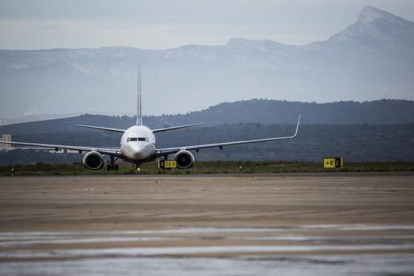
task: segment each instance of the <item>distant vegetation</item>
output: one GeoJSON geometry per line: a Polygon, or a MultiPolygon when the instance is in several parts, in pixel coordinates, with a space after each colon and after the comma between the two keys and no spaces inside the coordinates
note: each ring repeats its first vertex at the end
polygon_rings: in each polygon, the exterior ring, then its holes
{"type": "Polygon", "coordinates": [[[256,99],[248,101],[240,101],[229,103],[223,103],[209,108],[205,110],[188,113],[184,115],[176,115],[164,116],[168,122],[203,122],[208,125],[213,125],[241,123],[283,124],[291,124],[295,122],[300,113],[303,117],[303,123],[308,124],[401,124],[414,122],[414,101],[400,100],[385,100],[366,102],[360,102],[348,101],[318,104],[314,102],[312,103],[283,101],[262,99],[256,99]]]}
{"type": "MultiPolygon", "coordinates": [[[[151,127],[163,127],[169,123],[175,125],[193,123],[202,123],[206,126],[215,126],[224,124],[257,123],[266,125],[285,124],[295,124],[299,114],[302,114],[302,120],[304,124],[399,124],[414,123],[414,101],[400,100],[385,100],[366,102],[339,102],[319,104],[315,103],[294,102],[260,99],[219,104],[204,110],[191,112],[186,114],[154,116],[144,117],[144,123],[151,127]]],[[[68,118],[0,126],[0,133],[22,134],[45,133],[86,132],[91,130],[79,128],[76,124],[85,124],[98,125],[121,128],[127,128],[135,123],[135,118],[126,116],[84,115],[68,118]]]]}
{"type": "MultiPolygon", "coordinates": [[[[224,103],[202,111],[187,114],[145,118],[144,122],[151,127],[161,127],[166,125],[165,120],[175,125],[199,122],[206,123],[201,127],[157,134],[157,147],[180,146],[289,135],[293,134],[298,114],[302,114],[302,123],[298,136],[295,140],[240,146],[226,147],[222,150],[214,149],[203,150],[195,154],[196,160],[251,160],[258,161],[269,160],[304,161],[319,162],[324,156],[342,156],[347,161],[414,161],[414,101],[386,100],[360,103],[354,102],[344,102],[323,104],[290,102],[267,100],[254,100],[231,103],[224,103]],[[166,118],[160,122],[161,117],[166,118]]],[[[0,127],[0,134],[12,134],[13,141],[21,141],[102,147],[119,147],[120,134],[81,128],[76,124],[86,124],[122,128],[127,128],[135,123],[134,118],[123,116],[84,115],[76,117],[11,125],[0,127]]],[[[53,153],[17,150],[8,152],[0,152],[0,166],[14,163],[27,164],[39,162],[54,163],[68,163],[81,161],[82,156],[78,154],[57,154],[53,153]]]]}
{"type": "MultiPolygon", "coordinates": [[[[250,160],[255,161],[274,160],[319,162],[325,156],[339,156],[344,157],[346,161],[373,161],[377,162],[386,161],[414,161],[414,124],[396,125],[363,125],[302,125],[297,138],[293,140],[272,142],[239,146],[226,147],[222,150],[216,149],[206,149],[194,154],[197,161],[204,160],[250,160]]],[[[234,124],[209,127],[199,127],[188,130],[180,130],[157,134],[157,147],[182,146],[227,141],[289,135],[293,134],[295,126],[291,125],[234,124]]],[[[119,147],[120,134],[97,131],[87,131],[84,132],[17,134],[13,135],[14,141],[24,141],[106,147],[119,147]]],[[[6,165],[12,163],[28,164],[40,162],[53,163],[64,163],[79,162],[83,159],[81,154],[61,154],[30,150],[16,150],[7,152],[0,152],[0,165],[6,165]]]]}
{"type": "MultiPolygon", "coordinates": [[[[0,166],[0,176],[49,175],[98,175],[131,174],[141,175],[154,174],[175,174],[179,175],[194,174],[243,174],[266,173],[294,173],[323,172],[322,163],[302,162],[260,162],[216,161],[196,163],[194,167],[188,170],[180,170],[176,169],[168,170],[161,170],[157,168],[156,163],[148,163],[142,166],[138,172],[131,164],[121,163],[120,171],[116,172],[106,172],[105,170],[97,171],[90,171],[85,169],[80,163],[64,164],[50,164],[40,163],[33,165],[0,166]]],[[[387,163],[385,162],[370,162],[366,163],[362,162],[346,163],[343,171],[348,172],[359,172],[414,171],[414,163],[404,162],[387,163]]]]}

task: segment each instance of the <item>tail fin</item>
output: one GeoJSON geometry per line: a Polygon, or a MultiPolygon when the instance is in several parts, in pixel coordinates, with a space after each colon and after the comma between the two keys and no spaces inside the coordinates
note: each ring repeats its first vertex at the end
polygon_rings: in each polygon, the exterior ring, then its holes
{"type": "Polygon", "coordinates": [[[142,108],[141,89],[141,71],[140,64],[138,64],[138,69],[137,92],[137,114],[136,125],[141,125],[143,124],[142,119],[142,108]]]}

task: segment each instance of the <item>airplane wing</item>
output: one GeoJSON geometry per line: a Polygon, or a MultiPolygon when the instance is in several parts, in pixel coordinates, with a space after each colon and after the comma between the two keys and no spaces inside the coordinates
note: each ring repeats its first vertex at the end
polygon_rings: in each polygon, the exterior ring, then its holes
{"type": "Polygon", "coordinates": [[[226,142],[209,144],[199,145],[189,146],[170,148],[165,148],[157,149],[156,154],[157,158],[159,156],[163,156],[163,155],[175,153],[181,150],[196,150],[210,148],[217,148],[215,147],[221,148],[225,146],[240,145],[245,144],[256,143],[273,141],[280,140],[292,139],[296,137],[297,135],[300,123],[301,116],[299,115],[295,133],[291,136],[281,137],[276,137],[261,139],[248,140],[240,141],[226,142]]]}
{"type": "Polygon", "coordinates": [[[194,126],[198,126],[203,124],[201,123],[197,123],[199,124],[192,124],[177,126],[170,127],[157,129],[153,129],[152,132],[155,133],[167,131],[179,129],[192,127],[194,126]]]}
{"type": "Polygon", "coordinates": [[[20,142],[12,142],[0,141],[0,143],[21,146],[36,148],[46,148],[58,150],[61,149],[76,150],[80,152],[85,152],[96,151],[102,154],[111,155],[109,156],[121,157],[121,152],[119,149],[103,148],[84,147],[80,146],[70,146],[66,145],[48,144],[34,143],[20,142]]]}
{"type": "Polygon", "coordinates": [[[127,130],[124,129],[111,128],[105,127],[94,126],[86,125],[77,125],[80,127],[95,129],[103,130],[107,131],[123,133],[127,130]]]}

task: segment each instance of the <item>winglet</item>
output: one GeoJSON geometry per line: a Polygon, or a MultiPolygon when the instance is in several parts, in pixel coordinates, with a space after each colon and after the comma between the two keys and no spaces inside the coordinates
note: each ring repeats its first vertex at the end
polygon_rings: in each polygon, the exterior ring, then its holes
{"type": "Polygon", "coordinates": [[[292,137],[293,138],[297,136],[298,131],[300,123],[301,117],[301,116],[300,114],[298,120],[295,133],[292,137]]]}

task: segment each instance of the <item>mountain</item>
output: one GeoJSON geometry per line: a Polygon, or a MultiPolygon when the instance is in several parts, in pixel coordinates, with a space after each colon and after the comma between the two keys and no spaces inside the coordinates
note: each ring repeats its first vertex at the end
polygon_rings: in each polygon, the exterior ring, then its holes
{"type": "Polygon", "coordinates": [[[264,98],[305,102],[368,101],[383,99],[403,99],[414,100],[414,23],[369,6],[363,9],[355,23],[327,40],[300,46],[283,45],[270,40],[248,40],[240,38],[231,38],[226,45],[214,46],[188,45],[173,49],[161,50],[143,50],[134,48],[118,47],[94,49],[59,49],[30,51],[0,50],[0,118],[10,118],[25,115],[83,113],[88,110],[106,113],[135,113],[136,69],[139,62],[142,70],[143,105],[145,114],[174,114],[204,109],[222,102],[231,102],[255,98],[264,98]]]}
{"type": "Polygon", "coordinates": [[[354,45],[354,47],[358,47],[366,49],[376,49],[381,48],[388,51],[401,53],[402,52],[412,57],[414,53],[414,23],[386,12],[370,6],[368,6],[363,9],[358,18],[357,22],[341,32],[335,35],[328,40],[330,42],[342,43],[354,45]]]}

